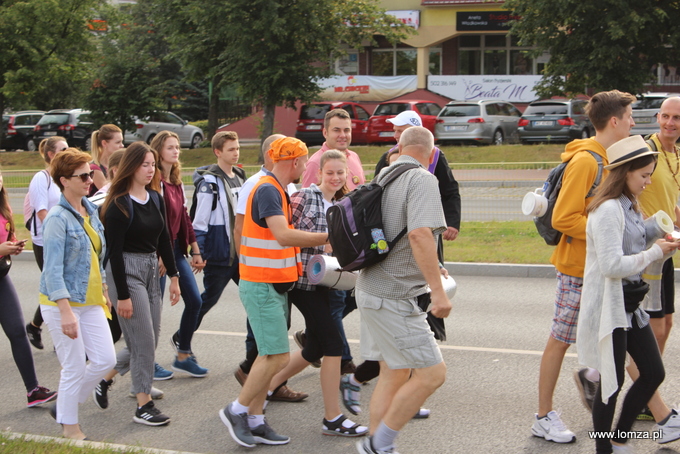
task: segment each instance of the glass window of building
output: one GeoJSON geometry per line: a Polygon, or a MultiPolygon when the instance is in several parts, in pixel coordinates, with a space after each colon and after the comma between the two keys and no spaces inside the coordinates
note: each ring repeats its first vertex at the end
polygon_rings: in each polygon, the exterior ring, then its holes
{"type": "Polygon", "coordinates": [[[529,47],[519,47],[517,39],[508,35],[492,34],[494,35],[464,35],[459,37],[459,57],[458,74],[463,75],[526,75],[539,74],[538,70],[542,68],[538,68],[535,59],[529,56],[529,47]]]}
{"type": "Polygon", "coordinates": [[[441,75],[442,59],[442,51],[440,48],[434,49],[436,48],[431,48],[429,54],[429,75],[441,75]]]}

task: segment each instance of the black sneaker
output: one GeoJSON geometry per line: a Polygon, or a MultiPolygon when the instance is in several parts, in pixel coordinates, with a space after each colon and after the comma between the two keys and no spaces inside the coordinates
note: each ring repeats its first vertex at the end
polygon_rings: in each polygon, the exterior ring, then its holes
{"type": "Polygon", "coordinates": [[[96,405],[101,409],[106,409],[108,406],[108,392],[113,384],[113,380],[105,381],[107,380],[102,379],[97,385],[93,391],[93,398],[96,405]]]}
{"type": "Polygon", "coordinates": [[[34,407],[41,404],[51,401],[57,398],[57,391],[51,391],[48,389],[41,386],[37,386],[37,387],[27,394],[27,407],[34,407]]]}
{"type": "Polygon", "coordinates": [[[34,326],[30,323],[26,325],[26,330],[29,341],[35,348],[42,350],[44,347],[41,337],[41,333],[42,329],[34,326]]]}
{"type": "Polygon", "coordinates": [[[639,421],[654,421],[654,417],[651,412],[649,408],[647,406],[637,415],[636,419],[639,421]]]}
{"type": "Polygon", "coordinates": [[[180,345],[179,338],[179,333],[177,330],[171,337],[171,344],[177,354],[179,351],[179,343],[180,345]]]}
{"type": "Polygon", "coordinates": [[[160,412],[161,411],[154,406],[154,402],[151,400],[143,406],[137,408],[133,421],[142,424],[153,426],[158,426],[167,424],[170,422],[170,418],[160,412]]]}

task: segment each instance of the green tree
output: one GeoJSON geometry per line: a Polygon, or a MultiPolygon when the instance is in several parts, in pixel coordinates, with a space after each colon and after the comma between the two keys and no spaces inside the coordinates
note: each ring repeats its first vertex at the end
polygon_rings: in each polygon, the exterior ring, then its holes
{"type": "Polygon", "coordinates": [[[571,0],[508,0],[504,5],[520,17],[513,25],[511,33],[519,37],[521,45],[536,45],[536,56],[546,51],[550,53],[550,61],[546,65],[538,91],[540,96],[583,93],[588,87],[597,91],[615,89],[636,93],[642,90],[644,84],[653,82],[652,65],[659,63],[677,64],[680,34],[675,31],[680,19],[680,5],[676,2],[660,2],[656,0],[605,0],[593,1],[571,0]]]}

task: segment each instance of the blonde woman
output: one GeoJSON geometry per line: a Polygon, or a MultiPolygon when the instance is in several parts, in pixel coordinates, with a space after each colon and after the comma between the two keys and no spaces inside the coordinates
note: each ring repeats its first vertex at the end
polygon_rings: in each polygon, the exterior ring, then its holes
{"type": "Polygon", "coordinates": [[[113,152],[124,147],[123,142],[123,134],[121,130],[117,125],[107,124],[102,126],[99,130],[94,131],[91,136],[91,151],[92,159],[91,168],[94,172],[94,176],[93,183],[90,190],[90,196],[94,195],[97,191],[105,186],[108,181],[107,170],[109,166],[109,158],[113,152]]]}

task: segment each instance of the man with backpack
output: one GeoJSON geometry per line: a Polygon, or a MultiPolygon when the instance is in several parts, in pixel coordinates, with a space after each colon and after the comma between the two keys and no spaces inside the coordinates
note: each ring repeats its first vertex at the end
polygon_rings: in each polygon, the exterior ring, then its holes
{"type": "MultiPolygon", "coordinates": [[[[406,171],[384,188],[381,202],[383,216],[384,238],[389,245],[406,225],[406,235],[389,246],[389,253],[384,260],[362,270],[356,282],[356,300],[361,313],[361,349],[363,358],[380,362],[380,378],[373,393],[370,406],[370,436],[356,444],[359,453],[370,454],[394,451],[394,443],[399,432],[420,408],[424,401],[445,382],[446,370],[442,355],[426,320],[426,313],[419,308],[419,300],[430,298],[432,314],[442,318],[448,317],[452,306],[443,289],[436,247],[436,237],[446,231],[446,222],[441,204],[432,202],[440,199],[437,179],[426,170],[433,160],[434,138],[426,128],[415,126],[403,132],[399,142],[401,156],[377,177],[378,184],[403,165],[415,164],[419,167],[406,171]]],[[[382,239],[375,239],[379,249],[382,239]]]]}
{"type": "MultiPolygon", "coordinates": [[[[608,164],[606,149],[616,142],[629,136],[630,130],[634,124],[631,105],[636,99],[633,95],[615,90],[595,94],[588,103],[586,111],[596,131],[595,137],[573,141],[567,145],[561,157],[562,162],[568,162],[563,174],[561,190],[557,198],[552,216],[552,227],[563,234],[550,259],[557,272],[557,286],[554,316],[549,338],[542,356],[539,375],[539,407],[532,426],[532,435],[559,443],[570,443],[576,440],[574,433],[567,428],[553,408],[553,396],[565,354],[576,338],[576,325],[579,311],[586,252],[586,209],[591,199],[594,184],[599,173],[605,179],[607,171],[600,168],[608,164]],[[596,154],[602,159],[600,164],[592,153],[596,154]]],[[[599,373],[592,369],[582,369],[576,373],[575,378],[583,399],[587,406],[592,403],[599,379],[599,373]]]]}

